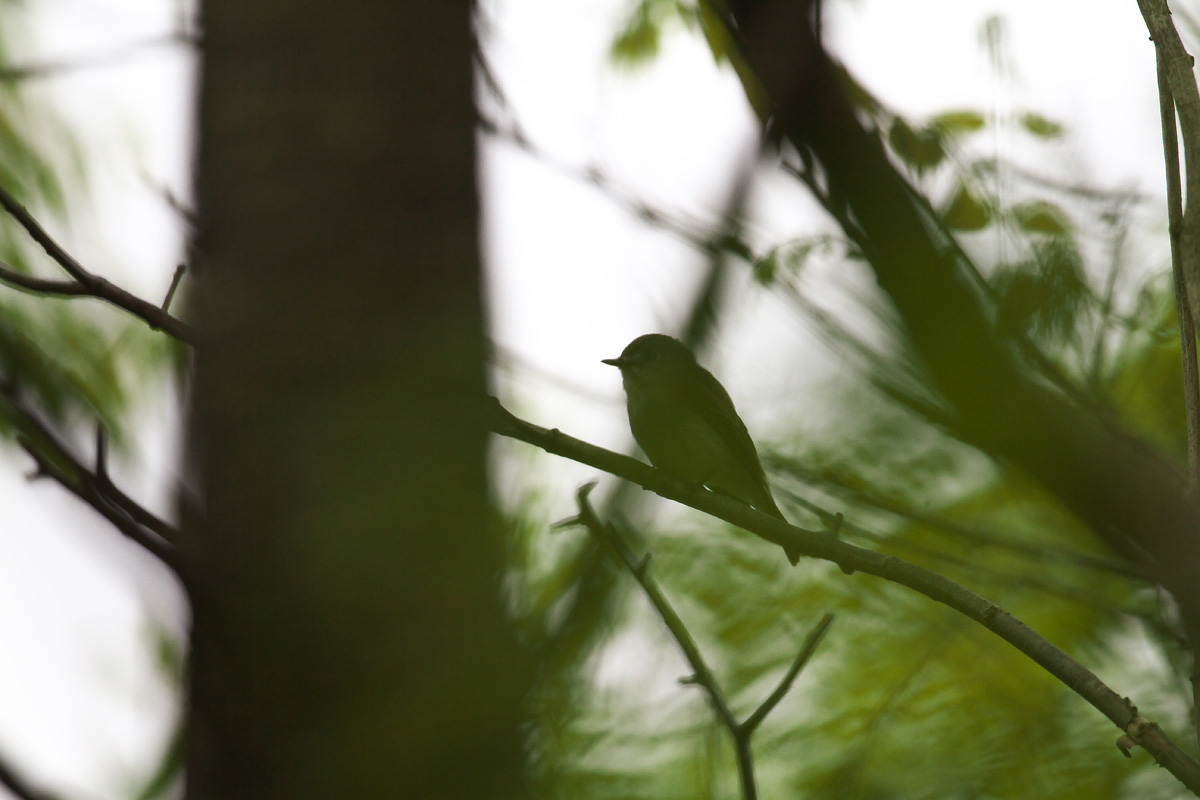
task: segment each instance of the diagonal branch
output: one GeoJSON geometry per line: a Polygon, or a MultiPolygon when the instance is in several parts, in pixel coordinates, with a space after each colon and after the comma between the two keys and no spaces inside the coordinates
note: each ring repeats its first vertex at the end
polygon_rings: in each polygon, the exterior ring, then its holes
{"type": "Polygon", "coordinates": [[[812,656],[832,621],[833,615],[827,613],[809,635],[799,653],[776,688],[749,718],[739,724],[714,674],[705,661],[695,641],[680,618],[649,574],[649,554],[639,560],[612,524],[603,523],[589,504],[588,496],[596,484],[588,483],[577,492],[577,501],[580,512],[578,518],[567,523],[581,523],[618,564],[624,565],[639,584],[680,648],[693,671],[693,677],[688,681],[703,687],[715,712],[733,739],[744,800],[758,800],[750,739],[761,722],[787,693],[802,668],[812,656]]]}
{"type": "Polygon", "coordinates": [[[68,289],[63,282],[29,278],[13,280],[10,267],[0,276],[0,280],[28,289],[49,294],[92,297],[103,300],[142,319],[153,329],[162,331],[183,342],[194,345],[196,341],[195,329],[162,308],[134,295],[86,269],[49,235],[25,208],[7,191],[0,187],[0,206],[12,216],[46,252],[56,262],[64,269],[78,287],[79,291],[68,289]]]}
{"type": "Polygon", "coordinates": [[[748,738],[789,691],[796,678],[815,652],[835,617],[831,612],[827,612],[809,633],[796,657],[775,689],[749,717],[741,723],[739,732],[748,738]]]}
{"type": "Polygon", "coordinates": [[[33,477],[49,477],[89,505],[113,524],[122,534],[154,555],[178,573],[179,563],[175,546],[178,536],[175,528],[147,510],[115,486],[109,477],[103,463],[102,449],[98,448],[97,466],[94,470],[85,466],[43,421],[24,405],[11,385],[0,386],[0,404],[16,424],[18,442],[34,460],[38,468],[33,477]]]}
{"type": "Polygon", "coordinates": [[[13,287],[23,289],[33,293],[69,297],[91,297],[91,293],[86,287],[76,281],[42,278],[26,274],[0,261],[0,281],[13,287]]]}
{"type": "Polygon", "coordinates": [[[891,162],[877,132],[866,129],[838,81],[838,71],[812,27],[809,16],[814,0],[780,3],[757,0],[727,0],[729,29],[773,100],[780,129],[797,149],[809,152],[850,207],[858,227],[869,237],[872,247],[867,254],[879,286],[888,293],[914,345],[947,401],[958,413],[966,440],[989,454],[1019,466],[1056,495],[1114,549],[1133,561],[1153,561],[1156,577],[1180,605],[1180,617],[1192,641],[1200,641],[1200,589],[1194,577],[1200,572],[1200,502],[1187,491],[1186,477],[1150,446],[1029,378],[996,331],[973,288],[966,283],[970,261],[938,235],[905,178],[891,162]]]}
{"type": "Polygon", "coordinates": [[[846,571],[858,571],[904,585],[967,616],[1010,643],[1107,717],[1135,743],[1141,746],[1191,790],[1200,794],[1200,764],[1171,740],[1158,726],[1142,717],[1132,703],[1109,688],[1100,679],[1005,610],[944,577],[893,556],[888,556],[848,544],[825,532],[805,530],[776,519],[733,500],[671,478],[667,474],[637,460],[576,439],[557,430],[542,428],[515,417],[492,397],[489,425],[496,434],[530,443],[542,449],[621,477],[665,497],[732,523],[775,544],[792,548],[810,557],[831,561],[846,571]]]}

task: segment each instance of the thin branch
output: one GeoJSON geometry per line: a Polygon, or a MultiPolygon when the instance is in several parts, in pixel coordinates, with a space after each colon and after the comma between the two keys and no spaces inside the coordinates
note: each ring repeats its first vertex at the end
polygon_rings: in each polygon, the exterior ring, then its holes
{"type": "Polygon", "coordinates": [[[24,406],[12,386],[0,387],[0,400],[18,428],[17,441],[34,460],[37,467],[34,478],[47,476],[84,501],[113,524],[121,533],[178,572],[179,564],[174,542],[178,541],[178,534],[175,528],[138,504],[113,484],[103,464],[103,454],[98,451],[96,471],[87,468],[38,416],[24,406]]]}
{"type": "Polygon", "coordinates": [[[744,800],[757,800],[757,789],[754,777],[752,757],[747,742],[742,741],[738,735],[739,725],[717,681],[683,622],[648,573],[649,555],[641,560],[637,559],[614,527],[601,521],[590,506],[588,495],[596,484],[583,485],[577,493],[577,503],[580,510],[578,520],[613,558],[626,567],[640,586],[682,651],[693,672],[688,682],[698,685],[706,692],[716,715],[734,740],[744,800]]]}
{"type": "Polygon", "coordinates": [[[705,661],[695,641],[680,618],[649,574],[649,556],[638,559],[613,525],[601,521],[589,503],[588,496],[596,484],[588,483],[577,492],[577,501],[580,512],[578,518],[567,522],[582,524],[613,559],[626,567],[642,589],[682,651],[693,672],[688,682],[701,686],[707,694],[716,714],[733,739],[744,800],[757,800],[757,792],[750,739],[761,722],[787,693],[799,672],[812,656],[833,619],[833,614],[826,614],[807,638],[798,655],[777,687],[746,721],[739,723],[734,715],[714,674],[705,661]]]}
{"type": "Polygon", "coordinates": [[[797,676],[813,655],[834,619],[834,614],[828,611],[810,632],[793,662],[775,689],[751,715],[740,725],[740,733],[748,738],[789,691],[797,676]]]}
{"type": "MultiPolygon", "coordinates": [[[[811,469],[795,459],[767,455],[766,463],[774,465],[810,486],[819,486],[823,491],[833,494],[859,506],[882,511],[911,523],[927,526],[932,529],[950,534],[956,540],[1008,550],[1037,562],[1053,560],[1138,581],[1153,582],[1153,576],[1149,570],[1128,561],[1090,554],[1066,547],[1040,544],[1001,535],[982,528],[948,519],[937,513],[919,510],[904,502],[888,496],[865,485],[851,485],[821,471],[811,469]]],[[[821,509],[822,515],[831,513],[821,509]]]]}
{"type": "MultiPolygon", "coordinates": [[[[1200,317],[1200,93],[1193,70],[1194,60],[1187,52],[1171,18],[1171,12],[1166,0],[1138,0],[1138,5],[1155,47],[1160,83],[1169,88],[1169,96],[1178,116],[1179,133],[1183,140],[1185,169],[1184,186],[1187,202],[1181,217],[1181,224],[1176,233],[1179,239],[1179,268],[1183,274],[1193,325],[1200,317]]],[[[1173,142],[1176,135],[1172,124],[1169,137],[1173,142]]],[[[1164,144],[1169,136],[1164,126],[1164,144]]],[[[1175,174],[1180,174],[1176,165],[1175,174]]]]}
{"type": "Polygon", "coordinates": [[[190,344],[196,344],[195,331],[187,324],[151,303],[138,297],[103,278],[88,271],[50,236],[24,207],[4,189],[0,187],[0,206],[12,216],[46,252],[56,262],[71,276],[82,291],[69,290],[60,282],[22,277],[24,283],[12,279],[11,274],[0,276],[3,280],[33,291],[67,296],[85,295],[106,301],[144,320],[153,329],[162,331],[183,342],[190,344]],[[38,288],[29,284],[32,280],[38,288]]]}
{"type": "MultiPolygon", "coordinates": [[[[901,553],[935,560],[943,565],[959,568],[974,578],[989,578],[993,581],[1016,587],[1025,587],[1074,602],[1107,613],[1120,610],[1133,615],[1144,616],[1135,611],[1116,608],[1112,602],[1086,591],[1071,588],[1056,581],[1043,580],[1033,571],[1019,567],[1007,570],[994,566],[985,557],[975,560],[951,555],[945,550],[886,534],[846,520],[842,525],[843,530],[854,537],[901,553]]],[[[824,522],[834,518],[832,512],[795,493],[784,489],[787,501],[817,515],[824,522]]],[[[984,543],[1003,548],[1007,544],[1000,536],[983,539],[984,543]]],[[[1037,548],[1026,549],[1017,547],[1016,552],[1035,553],[1037,548]]],[[[937,526],[937,522],[929,522],[931,528],[937,526]]],[[[984,538],[991,534],[980,533],[984,538]]]]}
{"type": "Polygon", "coordinates": [[[44,295],[55,295],[67,297],[92,297],[91,292],[84,286],[77,282],[43,278],[28,275],[19,271],[10,265],[0,262],[0,281],[13,287],[44,295]]]}
{"type": "Polygon", "coordinates": [[[179,285],[186,271],[186,265],[181,264],[176,267],[166,295],[160,308],[167,313],[179,285]]]}
{"type": "Polygon", "coordinates": [[[904,585],[969,617],[1003,638],[1093,706],[1194,792],[1200,793],[1200,764],[1165,735],[1157,725],[1140,716],[1132,703],[1109,688],[1099,678],[1000,607],[940,575],[893,556],[884,555],[848,544],[825,532],[806,530],[786,523],[728,498],[677,480],[637,460],[575,439],[557,430],[545,429],[517,418],[491,398],[490,426],[495,433],[530,443],[542,449],[624,478],[664,497],[720,518],[775,544],[798,550],[811,557],[831,561],[843,569],[861,572],[904,585]]]}
{"type": "Polygon", "coordinates": [[[1166,174],[1169,230],[1173,279],[1182,355],[1186,426],[1189,485],[1194,493],[1200,485],[1200,385],[1197,374],[1197,359],[1195,329],[1191,316],[1181,245],[1183,225],[1183,206],[1175,104],[1165,65],[1163,52],[1159,49],[1157,56],[1161,124],[1166,174]]]}

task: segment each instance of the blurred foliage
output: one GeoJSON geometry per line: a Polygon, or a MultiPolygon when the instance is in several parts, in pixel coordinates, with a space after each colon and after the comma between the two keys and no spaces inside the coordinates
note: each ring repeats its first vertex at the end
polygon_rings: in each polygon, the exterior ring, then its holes
{"type": "MultiPolygon", "coordinates": [[[[16,387],[24,401],[55,423],[73,425],[99,419],[119,447],[122,441],[123,413],[138,387],[164,366],[179,347],[162,334],[150,331],[144,323],[97,300],[45,298],[0,285],[0,380],[16,387]]],[[[20,81],[0,82],[0,183],[49,230],[66,229],[73,198],[81,195],[86,185],[86,168],[77,140],[53,109],[26,93],[20,81]]],[[[66,275],[11,217],[0,212],[0,261],[21,272],[65,279],[66,275]]],[[[6,41],[20,33],[19,26],[6,23],[0,42],[0,63],[8,63],[6,41]]],[[[0,407],[0,435],[9,438],[16,432],[15,421],[0,407]]],[[[73,254],[88,266],[88,253],[73,254]]],[[[107,276],[119,283],[121,276],[107,276]]]]}
{"type": "MultiPolygon", "coordinates": [[[[651,571],[694,636],[738,715],[745,718],[771,690],[812,626],[826,610],[838,615],[817,656],[753,739],[761,796],[821,798],[1164,798],[1188,795],[1141,750],[1128,761],[1117,752],[1112,724],[1016,650],[971,621],[905,588],[814,561],[789,570],[777,549],[736,528],[685,510],[640,525],[651,571]]],[[[1121,692],[1134,688],[1139,706],[1180,742],[1191,742],[1186,662],[1159,594],[1112,554],[1056,499],[1011,466],[955,439],[932,387],[884,301],[857,296],[855,309],[828,312],[805,293],[804,275],[822,262],[845,266],[863,258],[857,244],[838,231],[743,250],[757,281],[793,301],[845,367],[820,403],[834,441],[800,440],[783,431],[763,454],[777,499],[795,524],[820,527],[837,511],[845,515],[844,539],[935,569],[1008,610],[1121,692]],[[883,342],[845,321],[855,314],[871,319],[883,342]]],[[[1028,110],[1006,117],[961,107],[919,121],[896,114],[847,72],[842,81],[858,109],[928,201],[933,222],[961,235],[981,273],[963,276],[977,285],[996,327],[1031,374],[1052,385],[1070,385],[1078,402],[1136,432],[1182,463],[1184,451],[1181,364],[1168,264],[1133,264],[1126,241],[1139,235],[1141,201],[1128,193],[1081,186],[1026,170],[987,151],[985,134],[999,124],[1050,165],[1067,129],[1050,117],[1028,110]]],[[[544,649],[543,671],[530,702],[530,762],[539,796],[548,798],[731,798],[739,796],[732,748],[698,688],[677,684],[689,668],[629,576],[613,572],[580,530],[552,532],[545,496],[529,488],[507,499],[503,520],[513,552],[512,612],[531,643],[544,649]],[[588,617],[571,611],[585,584],[603,573],[611,588],[606,605],[588,617]],[[567,644],[562,629],[585,618],[567,644]]],[[[613,46],[614,56],[629,64],[654,57],[662,27],[674,18],[701,31],[704,4],[638,0],[613,46]]],[[[993,17],[984,32],[997,69],[1003,73],[1001,21],[993,17]]],[[[704,30],[718,62],[726,55],[704,30]]]]}

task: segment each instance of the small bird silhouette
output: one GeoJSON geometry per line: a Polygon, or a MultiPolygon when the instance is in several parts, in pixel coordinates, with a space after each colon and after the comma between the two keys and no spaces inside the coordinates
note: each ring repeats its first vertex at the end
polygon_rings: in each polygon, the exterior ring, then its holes
{"type": "MultiPolygon", "coordinates": [[[[647,334],[634,339],[618,358],[601,361],[620,369],[627,398],[627,408],[632,434],[653,465],[686,482],[701,484],[786,522],[771,493],[754,444],[723,385],[708,371],[699,365],[685,344],[665,334],[647,334]]],[[[797,564],[800,554],[796,549],[784,547],[790,563],[797,564]]]]}

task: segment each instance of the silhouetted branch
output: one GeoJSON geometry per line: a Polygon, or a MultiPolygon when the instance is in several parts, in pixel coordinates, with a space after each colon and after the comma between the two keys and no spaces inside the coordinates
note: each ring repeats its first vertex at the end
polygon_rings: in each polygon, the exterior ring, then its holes
{"type": "MultiPolygon", "coordinates": [[[[1133,561],[1153,562],[1156,580],[1172,593],[1191,642],[1200,642],[1200,537],[1200,504],[1187,490],[1186,479],[1151,446],[1117,430],[1100,415],[1080,409],[1025,375],[1008,346],[996,333],[975,289],[966,284],[963,258],[929,227],[927,216],[914,200],[910,185],[889,158],[877,132],[866,129],[838,80],[838,70],[813,32],[808,14],[812,2],[779,3],[727,0],[729,31],[771,98],[780,130],[799,151],[808,151],[851,210],[858,228],[871,239],[866,252],[880,288],[888,293],[912,341],[941,392],[962,420],[961,430],[971,443],[993,457],[1013,462],[1041,482],[1119,553],[1133,561]]],[[[1200,791],[1200,780],[1189,762],[1167,765],[1195,791],[1200,791]]],[[[1189,171],[1200,162],[1200,150],[1189,147],[1185,123],[1185,155],[1189,171]]],[[[1195,80],[1189,69],[1182,78],[1196,95],[1195,80]]],[[[1186,213],[1182,249],[1188,250],[1187,223],[1191,208],[1186,213]]],[[[1177,104],[1185,87],[1171,81],[1177,104]]]]}
{"type": "Polygon", "coordinates": [[[169,308],[181,281],[186,271],[186,265],[179,264],[173,274],[171,282],[161,307],[164,312],[168,312],[169,308]]]}
{"type": "Polygon", "coordinates": [[[92,293],[83,285],[74,281],[42,278],[25,274],[0,261],[0,281],[11,286],[37,294],[62,296],[67,297],[93,297],[92,293]]]}
{"type": "Polygon", "coordinates": [[[24,405],[11,385],[0,387],[0,401],[18,429],[17,439],[22,448],[34,459],[37,469],[32,477],[49,477],[85,502],[107,519],[123,534],[178,572],[178,565],[174,543],[179,539],[175,528],[147,510],[115,486],[107,474],[103,433],[97,435],[97,462],[94,470],[85,466],[44,422],[24,405]]]}
{"type": "Polygon", "coordinates": [[[1018,649],[1098,710],[1194,792],[1200,792],[1200,763],[1181,749],[1155,725],[1139,715],[1135,706],[1105,685],[1099,678],[1003,609],[942,576],[905,561],[848,544],[826,532],[806,530],[780,521],[727,497],[681,482],[638,460],[583,442],[556,430],[542,428],[515,417],[491,397],[490,426],[495,433],[530,443],[552,454],[562,456],[629,480],[659,495],[720,518],[777,545],[795,549],[808,556],[831,561],[844,570],[870,574],[910,588],[971,618],[1018,649]]]}
{"type": "Polygon", "coordinates": [[[739,733],[748,739],[766,717],[787,694],[799,673],[811,658],[826,633],[834,618],[833,613],[827,612],[809,633],[796,657],[775,689],[763,702],[740,726],[739,733]]]}
{"type": "Polygon", "coordinates": [[[833,615],[827,613],[809,635],[799,653],[776,688],[748,719],[739,723],[733,713],[715,676],[706,663],[695,641],[680,618],[649,574],[649,554],[638,560],[612,524],[602,522],[590,506],[588,497],[595,483],[583,486],[577,493],[577,501],[580,512],[578,518],[563,524],[578,523],[585,527],[611,557],[625,567],[639,584],[680,648],[693,671],[693,676],[687,681],[702,687],[707,694],[716,714],[733,739],[744,799],[756,800],[757,793],[750,739],[761,722],[787,693],[799,672],[811,657],[832,621],[833,615]]]}
{"type": "Polygon", "coordinates": [[[89,296],[106,301],[142,319],[154,329],[160,330],[185,343],[196,344],[195,331],[188,325],[159,307],[130,293],[107,280],[88,271],[50,236],[23,206],[4,189],[0,187],[0,204],[68,274],[80,290],[69,289],[69,282],[51,281],[23,276],[19,280],[14,278],[15,270],[8,266],[0,276],[0,280],[36,292],[66,296],[89,296]]]}

